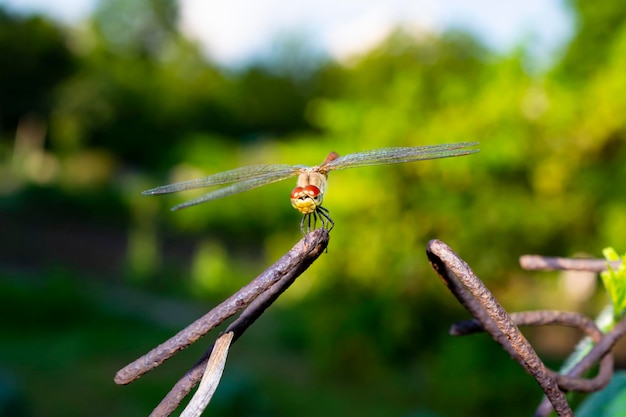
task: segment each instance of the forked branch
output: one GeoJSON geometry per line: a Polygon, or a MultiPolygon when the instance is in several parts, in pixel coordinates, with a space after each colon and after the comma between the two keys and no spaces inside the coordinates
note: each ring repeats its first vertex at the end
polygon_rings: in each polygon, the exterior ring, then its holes
{"type": "Polygon", "coordinates": [[[511,318],[486,287],[466,263],[443,242],[436,240],[431,240],[427,249],[427,255],[433,268],[443,280],[453,294],[472,314],[481,324],[484,329],[529,373],[534,377],[546,394],[559,416],[573,416],[573,413],[564,395],[530,344],[519,330],[511,318]]]}
{"type": "MultiPolygon", "coordinates": [[[[547,417],[554,409],[559,416],[573,416],[572,411],[562,392],[573,390],[584,392],[598,391],[609,383],[613,373],[613,356],[610,349],[626,334],[626,318],[616,324],[609,333],[603,334],[592,320],[582,314],[556,311],[537,311],[508,314],[464,261],[446,245],[442,242],[433,239],[428,245],[427,254],[433,267],[456,298],[468,309],[475,319],[455,324],[451,329],[452,335],[465,335],[480,331],[486,331],[521,365],[535,378],[544,391],[547,397],[535,411],[535,417],[547,417]],[[517,326],[558,325],[576,327],[592,339],[594,346],[587,354],[564,375],[546,368],[529,343],[518,330],[517,326]],[[580,377],[598,362],[600,363],[598,374],[594,378],[586,379],[580,377]]],[[[526,269],[545,270],[554,269],[591,271],[598,272],[606,269],[606,261],[594,259],[578,259],[545,257],[534,255],[527,255],[520,258],[520,262],[526,269]]]]}
{"type": "MultiPolygon", "coordinates": [[[[161,364],[196,341],[230,317],[244,309],[239,317],[229,325],[224,333],[228,334],[232,332],[232,341],[228,342],[230,347],[245,331],[295,280],[302,273],[323,253],[328,244],[329,238],[328,231],[322,228],[310,233],[303,238],[286,254],[256,278],[219,305],[171,338],[120,370],[115,377],[115,382],[119,384],[128,384],[161,364]]],[[[155,409],[151,416],[166,416],[172,413],[182,400],[201,379],[214,346],[211,346],[192,368],[185,374],[155,409]]]]}

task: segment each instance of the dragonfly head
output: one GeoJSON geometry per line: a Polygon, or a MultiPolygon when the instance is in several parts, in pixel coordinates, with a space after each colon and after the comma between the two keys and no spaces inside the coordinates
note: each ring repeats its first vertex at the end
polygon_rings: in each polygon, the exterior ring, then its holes
{"type": "Polygon", "coordinates": [[[323,194],[317,186],[313,185],[307,185],[304,187],[297,186],[291,193],[291,200],[292,206],[303,214],[309,214],[315,212],[318,207],[321,206],[323,198],[323,194]]]}

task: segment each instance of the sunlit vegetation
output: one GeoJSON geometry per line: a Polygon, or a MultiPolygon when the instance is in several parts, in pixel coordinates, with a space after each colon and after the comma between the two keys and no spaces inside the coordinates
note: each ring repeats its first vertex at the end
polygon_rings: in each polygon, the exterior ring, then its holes
{"type": "MultiPolygon", "coordinates": [[[[206,415],[365,415],[526,416],[541,396],[538,387],[488,338],[453,339],[447,334],[449,323],[466,317],[431,271],[424,253],[426,241],[435,238],[445,241],[466,259],[508,309],[557,308],[596,313],[607,299],[601,289],[571,298],[562,276],[521,272],[516,259],[526,253],[566,256],[585,254],[600,256],[602,247],[612,246],[622,254],[626,224],[626,198],[620,190],[626,179],[626,27],[621,2],[567,2],[577,23],[573,38],[547,68],[536,70],[524,44],[507,54],[495,54],[468,34],[456,30],[436,36],[400,28],[374,49],[341,63],[307,51],[306,43],[283,42],[286,49],[239,69],[220,68],[203,55],[198,45],[177,32],[177,7],[170,0],[102,3],[93,16],[75,27],[62,27],[44,17],[17,16],[0,9],[0,307],[5,318],[0,343],[0,411],[16,409],[23,415],[146,415],[195,358],[192,352],[132,387],[114,387],[114,371],[180,328],[255,276],[300,239],[299,214],[289,205],[290,180],[173,213],[168,208],[196,194],[144,198],[142,189],[257,163],[319,164],[331,150],[343,154],[380,147],[479,141],[481,152],[470,156],[331,173],[325,204],[336,223],[327,253],[280,299],[278,305],[232,348],[223,383],[206,415]]],[[[557,367],[571,346],[542,352],[557,367]]]]}

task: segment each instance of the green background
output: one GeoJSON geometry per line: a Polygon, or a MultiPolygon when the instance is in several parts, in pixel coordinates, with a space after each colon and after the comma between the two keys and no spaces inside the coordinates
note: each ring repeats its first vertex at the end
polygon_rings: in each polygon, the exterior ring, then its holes
{"type": "MultiPolygon", "coordinates": [[[[458,30],[416,37],[401,27],[369,52],[340,63],[312,51],[301,37],[285,38],[272,53],[238,69],[221,68],[204,58],[198,45],[176,31],[177,4],[167,1],[102,1],[91,18],[76,27],[64,27],[43,17],[13,15],[0,9],[0,412],[13,416],[146,415],[211,342],[212,335],[128,387],[113,385],[115,372],[210,309],[269,266],[301,238],[298,215],[287,201],[294,182],[286,181],[174,213],[166,209],[197,194],[144,198],[141,190],[255,163],[318,164],[332,151],[344,154],[381,147],[479,141],[481,152],[470,156],[331,173],[325,204],[336,223],[328,250],[232,348],[221,385],[205,415],[256,416],[469,416],[528,416],[542,397],[538,385],[484,334],[456,339],[448,335],[449,324],[467,317],[428,265],[424,245],[435,237],[451,245],[474,269],[508,310],[559,309],[596,313],[606,300],[594,277],[523,272],[516,262],[521,254],[599,256],[606,245],[623,252],[626,223],[626,146],[626,22],[621,1],[566,3],[576,23],[573,37],[548,66],[532,61],[529,41],[506,53],[492,52],[471,34],[458,30]]],[[[557,368],[576,341],[576,333],[561,329],[539,329],[527,333],[546,363],[557,368]]]]}

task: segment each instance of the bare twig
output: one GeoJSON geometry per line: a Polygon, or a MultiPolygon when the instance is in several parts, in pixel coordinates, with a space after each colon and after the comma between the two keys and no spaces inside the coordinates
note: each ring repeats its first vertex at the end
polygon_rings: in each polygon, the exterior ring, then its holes
{"type": "MultiPolygon", "coordinates": [[[[580,376],[590,369],[596,363],[602,359],[600,369],[597,378],[598,380],[601,374],[607,373],[603,366],[608,357],[613,364],[613,357],[610,351],[617,342],[626,335],[626,316],[613,327],[611,331],[605,334],[603,338],[598,342],[594,346],[587,355],[568,372],[566,376],[573,377],[580,376]]],[[[535,412],[534,417],[548,417],[552,411],[552,406],[549,401],[544,399],[535,412]]],[[[610,372],[607,378],[609,381],[612,376],[612,366],[610,372]]],[[[602,387],[597,388],[601,389],[602,387]]]]}
{"type": "MultiPolygon", "coordinates": [[[[428,245],[427,254],[432,266],[455,296],[476,319],[455,324],[451,329],[451,335],[463,335],[485,330],[537,381],[547,396],[537,409],[535,417],[547,417],[554,408],[559,416],[574,416],[562,391],[572,390],[589,392],[601,389],[611,380],[613,367],[613,357],[610,351],[614,344],[626,334],[626,319],[617,324],[611,332],[603,336],[593,321],[581,314],[555,311],[538,311],[508,314],[466,263],[443,242],[433,240],[428,245]],[[523,325],[564,325],[578,328],[591,337],[595,344],[588,354],[564,376],[546,368],[517,326],[523,325]],[[600,360],[598,375],[590,380],[580,377],[600,360]]],[[[117,384],[127,384],[160,365],[166,360],[196,341],[231,316],[243,310],[239,316],[178,382],[153,411],[150,417],[165,417],[170,415],[201,379],[200,387],[183,413],[183,417],[198,417],[207,406],[221,378],[229,348],[246,330],[323,252],[329,242],[328,230],[317,229],[306,236],[276,263],[239,291],[173,337],[119,371],[115,378],[117,384]]],[[[525,269],[569,269],[598,272],[606,269],[606,261],[597,259],[569,259],[527,255],[519,259],[525,269]]]]}
{"type": "MultiPolygon", "coordinates": [[[[549,310],[542,310],[540,311],[534,311],[514,313],[510,314],[512,320],[519,326],[561,325],[578,328],[590,336],[598,335],[598,341],[602,336],[602,334],[594,322],[583,314],[568,312],[549,310]]],[[[450,330],[451,335],[462,336],[484,331],[478,320],[474,319],[460,322],[453,325],[450,330]]]]}
{"type": "MultiPolygon", "coordinates": [[[[522,268],[528,270],[570,270],[594,272],[601,272],[607,270],[607,261],[603,259],[566,258],[556,257],[549,257],[537,255],[524,255],[520,257],[519,261],[522,268]]],[[[610,262],[612,268],[618,268],[621,263],[619,260],[614,262],[610,262]]]]}
{"type": "Polygon", "coordinates": [[[307,235],[300,241],[284,256],[250,283],[205,315],[156,348],[119,371],[114,380],[119,384],[127,384],[140,377],[195,341],[233,315],[245,308],[241,315],[229,325],[224,334],[205,353],[191,369],[186,373],[153,411],[150,416],[168,416],[175,410],[182,400],[200,380],[204,372],[206,382],[200,388],[184,412],[184,416],[195,416],[200,415],[208,403],[221,377],[228,349],[238,338],[265,310],[284,291],[323,253],[327,246],[329,238],[328,231],[324,229],[317,229],[307,235]]]}
{"type": "Polygon", "coordinates": [[[120,370],[116,375],[114,380],[118,384],[128,384],[158,366],[181,350],[195,342],[211,330],[250,304],[257,296],[265,291],[285,276],[294,274],[299,275],[321,254],[328,244],[328,233],[325,229],[321,228],[310,233],[297,243],[292,249],[269,268],[247,285],[199,319],[162,344],[120,370]]]}
{"type": "MultiPolygon", "coordinates": [[[[237,319],[230,324],[224,332],[233,332],[233,343],[263,312],[270,305],[287,289],[304,270],[295,269],[283,277],[255,299],[240,315],[237,319]]],[[[184,397],[189,393],[202,377],[202,374],[212,350],[212,345],[193,366],[174,386],[161,402],[153,411],[150,416],[153,417],[165,417],[170,415],[178,406],[184,397]]],[[[326,233],[322,246],[319,247],[319,254],[323,251],[328,241],[328,236],[326,233]]]]}
{"type": "Polygon", "coordinates": [[[185,409],[181,412],[181,417],[199,417],[205,409],[210,401],[218,385],[221,378],[230,346],[233,339],[233,333],[229,332],[223,334],[216,340],[201,382],[196,392],[185,409]]]}
{"type": "MultiPolygon", "coordinates": [[[[506,349],[536,380],[546,394],[559,416],[573,416],[573,413],[565,397],[541,360],[506,312],[467,264],[443,242],[437,240],[433,240],[428,243],[427,254],[433,268],[446,283],[451,291],[473,314],[478,307],[475,303],[468,303],[468,297],[460,293],[467,291],[476,299],[488,317],[482,324],[486,331],[506,349]],[[455,281],[461,281],[462,285],[455,281]]],[[[480,321],[484,317],[483,313],[478,312],[477,317],[480,321]]]]}

